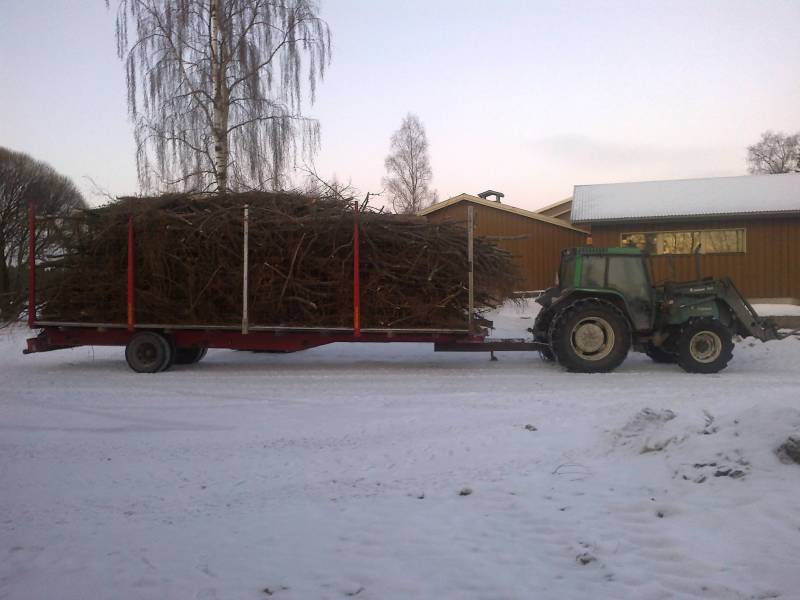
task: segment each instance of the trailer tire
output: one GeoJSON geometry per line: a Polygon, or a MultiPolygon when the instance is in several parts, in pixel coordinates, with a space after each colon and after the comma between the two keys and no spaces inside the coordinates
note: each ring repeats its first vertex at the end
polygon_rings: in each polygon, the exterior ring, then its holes
{"type": "Polygon", "coordinates": [[[171,344],[163,335],[153,332],[145,331],[134,334],[126,346],[125,353],[126,361],[131,369],[139,373],[156,373],[169,368],[173,359],[173,352],[171,344]]]}
{"type": "Polygon", "coordinates": [[[631,345],[631,334],[627,318],[612,304],[599,300],[581,300],[566,309],[559,317],[552,334],[552,346],[557,361],[571,372],[596,373],[613,371],[625,360],[631,345]]]}
{"type": "Polygon", "coordinates": [[[175,354],[174,363],[180,365],[194,364],[197,363],[204,358],[207,352],[207,347],[179,347],[175,349],[175,354]]]}
{"type": "Polygon", "coordinates": [[[725,368],[733,355],[733,344],[731,331],[717,320],[709,319],[701,319],[693,322],[683,328],[678,343],[677,364],[687,372],[707,374],[719,372],[725,368]]]}

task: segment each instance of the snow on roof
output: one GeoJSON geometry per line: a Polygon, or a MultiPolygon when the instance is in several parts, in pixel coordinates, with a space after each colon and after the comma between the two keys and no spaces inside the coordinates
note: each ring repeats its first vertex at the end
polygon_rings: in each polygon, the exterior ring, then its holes
{"type": "Polygon", "coordinates": [[[727,177],[590,185],[576,185],[574,191],[571,218],[576,223],[587,223],[597,221],[645,218],[656,218],[784,213],[800,213],[800,173],[727,177]]]}

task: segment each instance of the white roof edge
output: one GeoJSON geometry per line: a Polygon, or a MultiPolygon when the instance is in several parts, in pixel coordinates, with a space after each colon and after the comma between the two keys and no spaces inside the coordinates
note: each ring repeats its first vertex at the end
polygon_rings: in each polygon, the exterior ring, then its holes
{"type": "Polygon", "coordinates": [[[779,216],[783,215],[788,216],[800,215],[800,209],[795,210],[751,211],[708,213],[678,214],[667,214],[651,216],[638,216],[603,218],[590,218],[573,221],[579,224],[584,223],[588,225],[599,222],[608,223],[615,222],[628,222],[641,220],[656,221],[672,221],[695,220],[713,218],[743,218],[757,216],[761,216],[767,218],[771,216],[779,216]]]}
{"type": "Polygon", "coordinates": [[[550,217],[527,210],[485,199],[465,193],[462,193],[448,199],[421,210],[416,214],[423,216],[448,207],[463,201],[466,201],[496,209],[501,210],[563,228],[589,235],[589,231],[574,226],[562,220],[550,217]]]}
{"type": "Polygon", "coordinates": [[[791,214],[800,213],[800,172],[776,175],[753,175],[597,184],[583,184],[574,186],[571,220],[575,223],[587,224],[610,221],[627,221],[639,219],[657,220],[791,214]]]}
{"type": "Polygon", "coordinates": [[[572,188],[587,187],[614,186],[632,184],[649,184],[670,183],[691,182],[708,181],[731,180],[737,179],[744,180],[752,180],[762,178],[769,178],[778,175],[800,175],[800,172],[788,172],[790,173],[768,174],[736,175],[723,176],[668,179],[644,180],[609,182],[590,184],[574,184],[572,188]]]}

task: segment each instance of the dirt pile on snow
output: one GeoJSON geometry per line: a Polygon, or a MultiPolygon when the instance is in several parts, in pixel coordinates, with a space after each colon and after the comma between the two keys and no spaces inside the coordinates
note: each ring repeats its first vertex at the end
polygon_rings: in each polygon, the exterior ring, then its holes
{"type": "Polygon", "coordinates": [[[770,470],[776,469],[775,452],[784,463],[800,462],[800,436],[795,434],[800,428],[800,411],[771,411],[755,407],[720,419],[704,409],[689,410],[678,413],[670,409],[658,409],[644,408],[632,416],[620,427],[608,432],[612,452],[621,452],[630,456],[631,452],[662,457],[674,477],[700,484],[715,478],[742,479],[759,469],[770,470]],[[786,441],[778,446],[779,440],[786,441]]]}
{"type": "Polygon", "coordinates": [[[777,449],[777,453],[782,462],[789,463],[793,462],[799,464],[800,464],[800,438],[791,436],[777,449]]]}

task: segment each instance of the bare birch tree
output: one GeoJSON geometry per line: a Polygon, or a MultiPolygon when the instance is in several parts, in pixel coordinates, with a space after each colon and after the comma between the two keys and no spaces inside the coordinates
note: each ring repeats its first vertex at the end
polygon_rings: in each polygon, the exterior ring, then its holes
{"type": "Polygon", "coordinates": [[[748,153],[747,160],[750,174],[773,174],[795,172],[800,172],[800,133],[789,135],[767,131],[762,134],[759,142],[747,148],[748,153]]]}
{"type": "Polygon", "coordinates": [[[428,143],[424,127],[418,116],[409,113],[403,120],[399,129],[392,135],[389,154],[385,160],[386,175],[383,182],[395,212],[413,214],[435,202],[437,193],[430,189],[432,174],[428,149],[428,143]]]}
{"type": "MultiPolygon", "coordinates": [[[[72,210],[86,206],[83,198],[73,183],[67,178],[59,174],[46,164],[35,160],[26,154],[0,147],[0,323],[19,316],[27,280],[28,240],[28,202],[36,202],[37,213],[57,216],[67,216],[72,210]]],[[[37,254],[51,249],[57,237],[52,228],[38,228],[36,242],[37,254]]]]}
{"type": "Polygon", "coordinates": [[[315,0],[119,0],[116,23],[117,52],[126,69],[129,113],[134,124],[139,184],[145,189],[171,188],[224,191],[234,189],[279,187],[287,166],[299,151],[313,155],[319,144],[319,122],[302,115],[306,92],[313,104],[318,82],[322,80],[331,55],[330,30],[319,16],[315,0]]]}

